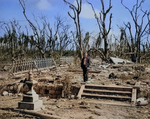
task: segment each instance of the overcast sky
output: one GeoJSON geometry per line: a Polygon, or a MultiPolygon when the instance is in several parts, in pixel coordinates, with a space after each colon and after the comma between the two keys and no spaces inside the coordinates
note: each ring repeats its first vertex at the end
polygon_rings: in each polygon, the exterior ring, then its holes
{"type": "MultiPolygon", "coordinates": [[[[58,14],[62,16],[63,17],[67,18],[68,23],[71,24],[72,28],[75,28],[74,22],[72,20],[68,15],[67,12],[70,11],[69,6],[62,1],[64,0],[27,0],[26,5],[26,11],[28,18],[32,21],[34,21],[33,17],[32,13],[33,14],[37,17],[41,15],[41,14],[47,16],[51,24],[54,24],[54,17],[58,15],[58,14]]],[[[21,6],[20,5],[18,0],[0,0],[0,21],[2,21],[9,22],[9,21],[14,19],[19,20],[19,23],[24,26],[24,25],[28,25],[23,15],[21,6]]],[[[117,25],[122,26],[123,26],[123,22],[127,22],[132,20],[130,15],[128,11],[121,5],[121,0],[112,0],[112,6],[113,6],[109,14],[111,13],[113,14],[112,23],[112,28],[111,33],[113,33],[117,35],[119,34],[119,30],[117,26],[117,25]]],[[[80,15],[81,28],[83,32],[87,32],[88,30],[91,34],[91,32],[98,33],[98,27],[96,21],[94,17],[93,12],[90,6],[86,1],[87,0],[83,0],[82,9],[82,11],[80,15]]],[[[100,0],[89,0],[93,5],[97,14],[101,9],[101,7],[100,0]]],[[[135,4],[136,0],[124,0],[124,4],[130,8],[135,4]]],[[[145,2],[142,7],[144,9],[150,10],[150,0],[145,0],[145,2]]],[[[105,4],[105,8],[108,8],[109,4],[109,0],[104,0],[105,4]]],[[[75,4],[75,0],[67,0],[70,2],[75,4]]],[[[0,32],[0,36],[2,36],[2,32],[0,32]]]]}

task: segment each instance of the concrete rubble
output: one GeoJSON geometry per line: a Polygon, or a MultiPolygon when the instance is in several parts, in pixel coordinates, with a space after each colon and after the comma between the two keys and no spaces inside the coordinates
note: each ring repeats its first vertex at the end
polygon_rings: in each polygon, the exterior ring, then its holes
{"type": "MultiPolygon", "coordinates": [[[[78,116],[74,114],[74,117],[69,117],[64,114],[62,110],[73,109],[71,110],[80,108],[82,110],[87,110],[92,116],[96,115],[95,118],[101,117],[105,117],[104,112],[100,111],[106,107],[97,103],[93,105],[89,103],[83,101],[89,99],[84,98],[78,101],[76,99],[82,83],[83,82],[82,71],[80,66],[75,66],[72,64],[62,64],[59,66],[54,66],[43,69],[40,71],[33,71],[33,79],[38,82],[33,85],[33,90],[34,88],[35,93],[39,95],[39,99],[43,101],[43,105],[45,105],[45,109],[49,111],[42,113],[56,116],[65,115],[62,117],[73,118],[78,116]],[[51,111],[56,113],[49,112],[51,111]],[[60,111],[60,115],[59,112],[57,112],[60,111]]],[[[88,70],[96,71],[88,74],[88,79],[87,84],[100,85],[107,86],[105,85],[130,87],[138,89],[137,92],[137,101],[136,106],[144,106],[145,111],[148,110],[147,106],[149,105],[148,101],[150,101],[150,66],[142,64],[135,64],[127,60],[111,57],[112,63],[107,63],[98,58],[92,59],[91,57],[91,64],[88,70]],[[144,100],[139,99],[143,96],[144,100]],[[99,71],[99,73],[95,73],[99,71]]],[[[13,94],[8,97],[14,96],[16,93],[18,97],[23,98],[23,94],[27,93],[29,91],[29,87],[26,85],[28,78],[27,72],[23,72],[25,73],[20,73],[16,74],[10,78],[14,82],[7,84],[0,87],[0,94],[5,95],[13,94]]],[[[138,109],[133,110],[140,115],[140,113],[147,115],[146,117],[150,116],[149,112],[144,112],[138,109]]],[[[107,100],[103,99],[99,99],[98,102],[107,102],[107,100]]],[[[117,117],[116,118],[124,118],[121,116],[117,117]]],[[[113,104],[113,100],[109,100],[113,104]]],[[[107,118],[115,118],[114,116],[107,118]]],[[[129,106],[129,102],[124,102],[127,103],[129,106]]],[[[111,115],[115,115],[115,112],[111,115]]],[[[91,116],[89,114],[87,118],[91,116]]],[[[130,116],[133,117],[133,115],[130,116]]],[[[93,100],[95,99],[90,99],[93,100]]]]}
{"type": "Polygon", "coordinates": [[[118,64],[133,64],[133,62],[128,60],[125,60],[120,58],[110,57],[110,59],[111,59],[113,63],[118,64]]]}
{"type": "Polygon", "coordinates": [[[8,92],[7,91],[3,91],[2,96],[4,96],[8,95],[8,92]]]}
{"type": "Polygon", "coordinates": [[[37,83],[34,79],[33,81],[33,75],[31,70],[29,73],[29,80],[25,83],[28,85],[29,89],[29,91],[23,95],[23,100],[20,102],[18,102],[18,109],[24,109],[37,111],[41,110],[41,109],[43,106],[43,101],[41,100],[39,100],[39,95],[37,95],[33,88],[33,86],[36,82],[37,83]]]}

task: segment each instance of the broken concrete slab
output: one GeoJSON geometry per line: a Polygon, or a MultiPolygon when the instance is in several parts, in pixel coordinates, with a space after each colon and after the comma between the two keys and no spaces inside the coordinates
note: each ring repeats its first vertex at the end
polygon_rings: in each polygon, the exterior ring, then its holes
{"type": "Polygon", "coordinates": [[[140,106],[144,106],[148,105],[148,100],[147,100],[144,98],[138,98],[137,101],[137,105],[140,106]]]}
{"type": "Polygon", "coordinates": [[[123,59],[119,58],[111,57],[109,58],[111,59],[113,63],[118,64],[133,64],[133,62],[128,60],[123,59]]]}
{"type": "Polygon", "coordinates": [[[7,91],[3,91],[2,96],[7,96],[8,94],[8,92],[7,91]]]}

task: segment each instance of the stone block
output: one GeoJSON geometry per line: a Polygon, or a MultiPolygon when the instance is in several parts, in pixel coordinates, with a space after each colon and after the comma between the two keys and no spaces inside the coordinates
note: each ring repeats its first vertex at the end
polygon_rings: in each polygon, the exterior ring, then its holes
{"type": "Polygon", "coordinates": [[[34,102],[38,100],[39,96],[36,94],[32,95],[31,96],[29,95],[24,95],[23,97],[23,101],[26,102],[34,102]]]}
{"type": "Polygon", "coordinates": [[[3,91],[2,96],[4,96],[8,95],[8,92],[7,91],[3,91]]]}
{"type": "Polygon", "coordinates": [[[18,108],[21,109],[34,110],[40,110],[43,105],[43,101],[41,100],[37,100],[39,101],[31,102],[19,102],[18,104],[18,108]]]}

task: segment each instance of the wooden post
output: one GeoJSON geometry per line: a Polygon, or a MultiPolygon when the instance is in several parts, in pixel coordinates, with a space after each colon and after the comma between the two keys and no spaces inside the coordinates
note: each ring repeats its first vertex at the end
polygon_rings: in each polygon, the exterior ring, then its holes
{"type": "Polygon", "coordinates": [[[132,101],[134,106],[136,103],[137,94],[137,90],[138,89],[134,88],[132,90],[132,98],[131,103],[132,101]]]}
{"type": "Polygon", "coordinates": [[[81,94],[82,96],[83,91],[85,88],[85,84],[82,84],[77,97],[79,99],[81,99],[81,94]]]}

